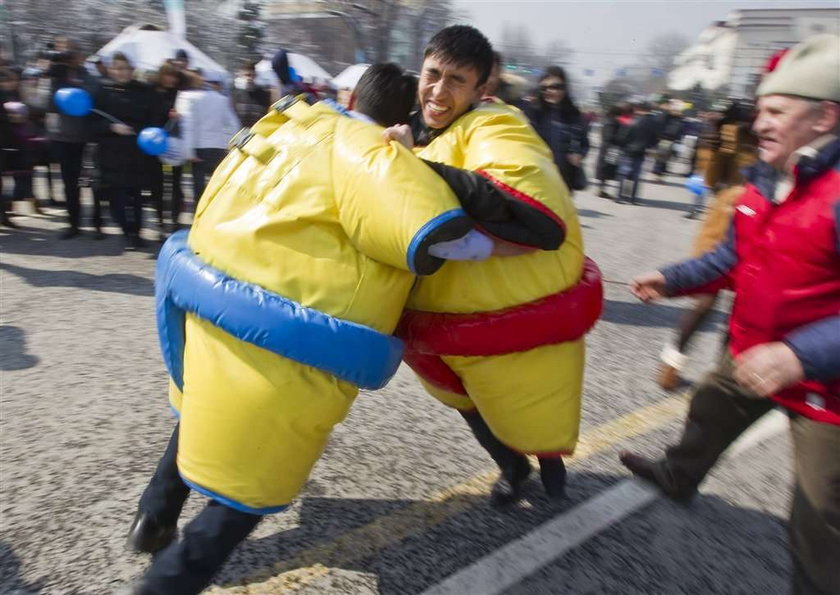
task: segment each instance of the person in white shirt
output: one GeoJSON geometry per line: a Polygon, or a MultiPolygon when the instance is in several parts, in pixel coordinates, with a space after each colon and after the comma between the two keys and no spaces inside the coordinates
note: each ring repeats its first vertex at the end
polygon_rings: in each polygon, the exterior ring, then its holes
{"type": "Polygon", "coordinates": [[[175,106],[180,118],[182,140],[186,157],[192,164],[194,200],[197,203],[203,192],[208,178],[226,155],[229,139],[240,129],[240,123],[233,109],[229,98],[221,93],[221,81],[218,74],[207,73],[197,87],[179,93],[175,106]]]}

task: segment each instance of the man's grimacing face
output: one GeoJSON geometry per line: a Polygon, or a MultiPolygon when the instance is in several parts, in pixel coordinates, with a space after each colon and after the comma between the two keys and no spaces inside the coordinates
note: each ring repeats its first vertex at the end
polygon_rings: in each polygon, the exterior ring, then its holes
{"type": "Polygon", "coordinates": [[[475,68],[467,66],[459,67],[433,54],[425,58],[422,68],[418,89],[418,98],[425,123],[432,129],[441,129],[446,127],[463,114],[475,103],[481,99],[485,85],[478,85],[479,75],[475,68]]]}

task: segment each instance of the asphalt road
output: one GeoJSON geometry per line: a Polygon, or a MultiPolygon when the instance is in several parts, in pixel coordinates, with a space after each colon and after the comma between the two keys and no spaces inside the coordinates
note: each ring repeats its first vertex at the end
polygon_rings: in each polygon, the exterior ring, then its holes
{"type": "MultiPolygon", "coordinates": [[[[512,547],[512,569],[502,593],[521,595],[537,593],[784,593],[789,569],[785,528],[790,477],[789,444],[784,431],[768,434],[719,465],[692,506],[680,506],[642,492],[641,504],[603,522],[601,498],[612,498],[616,507],[630,506],[625,471],[617,461],[617,450],[629,446],[654,455],[679,434],[688,386],[674,395],[659,390],[654,381],[659,351],[688,301],[678,300],[648,307],[635,301],[623,285],[632,275],[685,256],[700,222],[683,219],[691,198],[676,176],[666,185],[643,184],[641,206],[619,205],[584,191],[576,196],[589,254],[600,264],[607,283],[605,317],[589,336],[582,440],[571,466],[567,501],[549,504],[535,480],[521,506],[501,513],[486,505],[494,466],[456,415],[425,394],[408,369],[402,369],[386,389],[361,395],[347,421],[339,427],[299,501],[288,512],[267,518],[231,559],[210,590],[215,593],[410,594],[445,586],[447,579],[475,565],[477,576],[497,565],[499,548],[512,547]],[[554,522],[581,532],[574,542],[542,548],[545,560],[534,568],[516,546],[554,522]],[[602,526],[593,528],[592,518],[602,518],[602,526]]],[[[124,538],[138,499],[174,425],[166,403],[166,374],[158,352],[153,309],[154,249],[123,253],[116,228],[99,243],[88,236],[60,242],[61,210],[49,209],[46,215],[17,218],[21,231],[1,231],[0,288],[0,593],[109,594],[141,574],[149,558],[124,551],[124,538]]],[[[721,311],[695,340],[687,379],[696,382],[714,361],[726,315],[721,311]]],[[[182,518],[189,519],[204,502],[194,494],[182,518]]]]}

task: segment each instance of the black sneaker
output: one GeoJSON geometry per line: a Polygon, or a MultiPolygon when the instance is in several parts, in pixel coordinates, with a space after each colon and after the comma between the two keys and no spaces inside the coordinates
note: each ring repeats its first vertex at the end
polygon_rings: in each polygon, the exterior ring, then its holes
{"type": "Polygon", "coordinates": [[[520,500],[522,496],[522,486],[532,471],[530,463],[526,457],[522,454],[521,458],[518,458],[513,469],[503,470],[498,479],[493,486],[491,490],[490,502],[491,506],[500,508],[509,506],[520,500]]]}

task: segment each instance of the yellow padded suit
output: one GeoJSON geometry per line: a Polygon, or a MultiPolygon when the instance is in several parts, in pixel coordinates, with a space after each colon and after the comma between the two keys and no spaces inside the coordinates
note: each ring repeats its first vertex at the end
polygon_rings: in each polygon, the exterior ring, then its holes
{"type": "MultiPolygon", "coordinates": [[[[284,105],[257,122],[238,149],[232,150],[215,172],[199,202],[187,244],[200,260],[233,278],[256,285],[313,310],[387,334],[394,330],[416,275],[434,272],[441,263],[426,253],[429,244],[462,236],[470,226],[451,190],[424,164],[397,143],[385,144],[381,128],[340,115],[327,105],[284,100],[284,105]]],[[[234,337],[207,320],[187,314],[183,355],[183,393],[171,383],[170,402],[180,415],[178,470],[188,485],[237,509],[260,514],[281,510],[295,498],[323,450],[334,425],[344,419],[359,389],[319,368],[303,364],[234,337]]]]}
{"type": "MultiPolygon", "coordinates": [[[[507,192],[555,215],[565,227],[565,241],[557,251],[535,251],[521,256],[502,258],[494,257],[482,262],[447,262],[435,276],[420,280],[409,299],[406,319],[436,335],[447,346],[421,354],[415,363],[409,356],[412,345],[410,337],[406,361],[419,373],[427,390],[445,404],[465,411],[477,408],[495,435],[504,443],[520,452],[549,455],[568,454],[574,450],[578,435],[584,363],[584,338],[541,344],[530,349],[507,352],[497,349],[487,356],[481,350],[496,343],[503,344],[511,337],[494,334],[492,324],[480,341],[484,345],[470,344],[451,328],[450,322],[462,322],[469,316],[470,325],[479,327],[484,319],[517,308],[539,314],[541,299],[562,296],[581,282],[586,261],[577,214],[548,149],[519,111],[500,103],[488,103],[468,112],[417,154],[425,159],[481,173],[507,192]],[[428,356],[435,357],[453,372],[452,380],[464,390],[452,389],[452,383],[438,381],[424,370],[421,359],[428,356]]],[[[594,309],[600,312],[600,280],[591,300],[594,309]]],[[[518,326],[514,332],[526,337],[534,328],[518,326]]],[[[564,315],[576,316],[571,310],[564,315]]]]}

